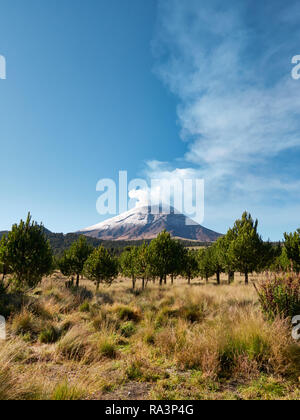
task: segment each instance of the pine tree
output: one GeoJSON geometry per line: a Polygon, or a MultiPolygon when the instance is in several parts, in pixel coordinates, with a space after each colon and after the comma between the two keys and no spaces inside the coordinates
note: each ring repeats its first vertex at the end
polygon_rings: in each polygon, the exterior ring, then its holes
{"type": "Polygon", "coordinates": [[[188,279],[188,284],[190,285],[193,278],[197,277],[199,273],[199,269],[197,259],[197,252],[193,250],[185,250],[183,258],[182,271],[182,275],[188,279]]]}
{"type": "Polygon", "coordinates": [[[138,275],[137,271],[136,258],[137,260],[138,251],[137,247],[133,247],[128,249],[127,249],[121,254],[119,262],[120,262],[120,268],[123,275],[132,279],[132,289],[135,290],[137,275],[138,275]]]}
{"type": "Polygon", "coordinates": [[[292,233],[285,233],[284,236],[285,240],[284,245],[286,256],[292,266],[293,270],[297,272],[298,274],[300,271],[300,230],[299,228],[296,232],[292,233]]]}
{"type": "Polygon", "coordinates": [[[209,247],[204,249],[200,249],[197,254],[197,257],[199,272],[203,279],[204,277],[206,281],[207,284],[209,279],[209,278],[214,275],[213,256],[211,247],[209,247]]]}
{"type": "Polygon", "coordinates": [[[87,239],[83,236],[80,236],[77,241],[73,243],[69,249],[66,254],[67,259],[71,265],[70,268],[71,272],[76,276],[76,287],[79,287],[79,283],[80,275],[82,275],[85,262],[89,256],[93,251],[93,247],[87,243],[87,239]]]}
{"type": "Polygon", "coordinates": [[[170,268],[169,273],[171,277],[171,283],[173,286],[174,280],[174,278],[182,274],[185,268],[186,262],[187,264],[186,257],[186,250],[182,244],[177,240],[172,239],[171,246],[172,252],[171,250],[172,255],[170,263],[170,268]]]}
{"type": "Polygon", "coordinates": [[[258,221],[253,220],[250,214],[244,212],[241,219],[236,221],[233,228],[234,239],[231,241],[228,252],[229,257],[236,271],[244,273],[245,277],[245,284],[249,284],[249,274],[261,267],[261,261],[264,250],[263,241],[257,231],[258,221]]]}
{"type": "Polygon", "coordinates": [[[279,243],[274,251],[275,256],[271,264],[270,265],[270,270],[277,273],[282,272],[286,272],[290,270],[291,268],[291,263],[289,259],[288,258],[286,248],[280,243],[279,243]]]}
{"type": "Polygon", "coordinates": [[[101,283],[111,284],[118,275],[118,263],[116,259],[101,245],[100,247],[96,249],[90,254],[85,262],[83,271],[88,279],[95,282],[97,290],[98,290],[101,283]]]}
{"type": "Polygon", "coordinates": [[[234,238],[233,230],[229,229],[226,235],[222,237],[217,240],[218,254],[220,259],[220,263],[223,268],[224,272],[228,274],[228,282],[229,284],[233,282],[234,280],[234,270],[233,263],[230,257],[229,250],[230,245],[234,238]]]}
{"type": "Polygon", "coordinates": [[[223,251],[222,247],[222,243],[221,241],[217,241],[212,245],[211,250],[211,262],[213,270],[216,275],[217,279],[217,284],[220,285],[221,283],[220,276],[223,271],[224,271],[223,258],[222,251],[223,251]]]}
{"type": "Polygon", "coordinates": [[[150,261],[149,256],[149,247],[145,242],[143,245],[138,248],[136,257],[134,260],[136,273],[137,277],[141,279],[142,281],[142,288],[144,291],[146,283],[151,275],[150,261]]]}
{"type": "Polygon", "coordinates": [[[171,274],[174,266],[173,257],[173,241],[170,234],[165,230],[157,236],[157,238],[152,241],[149,246],[149,260],[151,268],[151,275],[160,279],[160,285],[162,285],[164,280],[166,285],[168,275],[171,274]]]}
{"type": "Polygon", "coordinates": [[[71,257],[68,253],[69,252],[65,251],[63,257],[58,260],[58,267],[62,274],[67,277],[72,279],[66,284],[67,287],[74,286],[74,277],[76,273],[75,270],[75,265],[71,257]]]}
{"type": "Polygon", "coordinates": [[[26,221],[21,220],[19,224],[12,225],[12,229],[2,243],[1,247],[2,249],[1,253],[6,272],[14,273],[17,287],[22,289],[27,287],[30,288],[35,287],[42,279],[42,277],[50,274],[53,268],[53,257],[50,245],[45,235],[43,226],[31,221],[31,215],[29,213],[26,221]]]}
{"type": "Polygon", "coordinates": [[[270,270],[272,266],[276,260],[280,256],[282,252],[282,248],[280,244],[278,245],[280,246],[275,246],[269,241],[265,242],[263,242],[261,248],[260,258],[258,266],[258,271],[263,271],[270,270]]]}

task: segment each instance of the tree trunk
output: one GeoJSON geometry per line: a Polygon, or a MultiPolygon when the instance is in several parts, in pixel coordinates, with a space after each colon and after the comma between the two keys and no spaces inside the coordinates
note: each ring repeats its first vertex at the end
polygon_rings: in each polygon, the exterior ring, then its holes
{"type": "Polygon", "coordinates": [[[76,286],[78,289],[79,286],[80,276],[81,275],[77,274],[76,281],[76,286]]]}
{"type": "Polygon", "coordinates": [[[245,284],[248,285],[249,283],[249,279],[248,272],[245,272],[245,284]]]}
{"type": "Polygon", "coordinates": [[[208,284],[209,280],[209,278],[206,274],[206,284],[208,284]]]}
{"type": "Polygon", "coordinates": [[[235,274],[233,271],[229,271],[228,276],[228,283],[230,284],[234,282],[234,278],[235,274]]]}
{"type": "Polygon", "coordinates": [[[136,280],[133,276],[132,279],[132,290],[135,290],[136,280]]]}
{"type": "Polygon", "coordinates": [[[146,289],[145,288],[145,280],[146,279],[142,278],[142,290],[146,289]]]}
{"type": "Polygon", "coordinates": [[[100,281],[97,281],[96,284],[96,291],[98,292],[99,291],[99,287],[100,281]]]}
{"type": "Polygon", "coordinates": [[[220,285],[221,284],[220,279],[220,272],[219,271],[215,274],[217,274],[217,284],[220,285]]]}
{"type": "Polygon", "coordinates": [[[172,273],[171,278],[171,283],[173,286],[174,282],[174,276],[172,273]]]}
{"type": "Polygon", "coordinates": [[[165,275],[164,278],[164,283],[166,286],[167,282],[167,275],[165,275]]]}
{"type": "Polygon", "coordinates": [[[188,277],[188,285],[192,284],[191,283],[191,277],[188,277]]]}
{"type": "Polygon", "coordinates": [[[162,286],[163,282],[163,276],[160,277],[159,285],[162,286]]]}
{"type": "Polygon", "coordinates": [[[71,277],[71,283],[70,281],[71,286],[74,286],[74,276],[71,277]]]}

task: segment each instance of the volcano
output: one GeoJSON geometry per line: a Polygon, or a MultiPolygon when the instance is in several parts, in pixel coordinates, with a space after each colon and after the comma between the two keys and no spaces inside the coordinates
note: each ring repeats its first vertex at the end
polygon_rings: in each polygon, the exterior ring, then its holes
{"type": "Polygon", "coordinates": [[[149,206],[138,207],[95,225],[81,230],[79,233],[83,234],[87,236],[103,240],[146,240],[155,238],[161,232],[165,229],[174,237],[180,239],[205,242],[212,242],[216,240],[222,235],[204,227],[189,218],[183,214],[177,212],[172,207],[170,212],[157,211],[154,215],[149,206]]]}

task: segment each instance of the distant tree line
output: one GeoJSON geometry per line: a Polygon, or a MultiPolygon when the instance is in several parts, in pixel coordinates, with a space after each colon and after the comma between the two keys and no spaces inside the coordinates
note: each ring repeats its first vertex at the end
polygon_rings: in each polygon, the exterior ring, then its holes
{"type": "Polygon", "coordinates": [[[284,234],[284,242],[276,245],[269,242],[264,242],[258,232],[258,221],[253,219],[246,211],[242,216],[227,233],[210,246],[198,249],[186,248],[182,242],[172,238],[168,232],[163,231],[154,240],[142,243],[141,245],[127,246],[120,255],[102,246],[94,247],[85,236],[80,236],[69,247],[60,258],[55,257],[44,227],[33,222],[30,213],[26,220],[12,226],[11,231],[3,235],[0,242],[0,294],[5,292],[10,286],[20,290],[34,287],[46,276],[52,273],[54,269],[59,269],[67,279],[66,286],[71,287],[78,287],[80,283],[80,278],[84,276],[94,282],[98,288],[100,284],[111,284],[116,277],[120,274],[131,279],[133,290],[139,281],[143,290],[150,281],[157,282],[161,285],[165,284],[169,281],[173,284],[175,278],[179,276],[186,278],[189,285],[194,278],[201,277],[208,282],[210,277],[215,276],[217,284],[221,284],[221,273],[227,273],[229,283],[233,282],[235,273],[239,272],[244,274],[246,285],[249,281],[249,274],[254,272],[271,271],[289,271],[300,272],[300,229],[293,233],[284,234]]]}
{"type": "Polygon", "coordinates": [[[229,230],[225,236],[219,238],[212,246],[197,250],[184,248],[177,240],[172,239],[169,233],[164,231],[148,245],[144,245],[138,248],[134,247],[125,251],[120,257],[120,269],[122,274],[132,278],[133,289],[137,279],[142,279],[143,288],[146,281],[158,279],[160,285],[166,284],[168,276],[173,284],[175,277],[180,276],[185,277],[190,285],[192,279],[200,276],[208,282],[209,278],[215,275],[217,284],[221,284],[221,273],[227,273],[229,284],[233,281],[235,272],[244,273],[246,285],[249,281],[249,273],[271,269],[272,264],[281,253],[281,247],[275,247],[269,242],[264,242],[257,231],[258,222],[253,220],[250,214],[245,212],[240,220],[236,221],[233,228],[229,230]],[[141,267],[141,257],[143,262],[141,267]]]}
{"type": "MultiPolygon", "coordinates": [[[[76,242],[81,235],[80,233],[70,233],[66,234],[60,233],[54,233],[43,227],[44,232],[46,237],[49,241],[53,254],[57,259],[61,258],[74,242],[76,242]]],[[[120,256],[123,251],[127,248],[133,246],[141,246],[144,242],[148,244],[152,241],[150,240],[122,240],[118,241],[110,240],[106,240],[90,237],[86,237],[87,243],[93,248],[97,248],[101,245],[114,255],[120,256]]],[[[196,241],[179,239],[179,241],[183,246],[188,247],[202,247],[211,245],[211,243],[207,242],[196,241]]],[[[0,241],[3,235],[4,236],[8,234],[8,231],[0,231],[0,241]]]]}

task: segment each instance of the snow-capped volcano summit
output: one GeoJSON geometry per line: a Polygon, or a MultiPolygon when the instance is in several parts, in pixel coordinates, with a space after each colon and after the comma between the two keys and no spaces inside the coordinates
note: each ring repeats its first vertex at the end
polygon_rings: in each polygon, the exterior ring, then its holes
{"type": "Polygon", "coordinates": [[[105,240],[135,240],[152,239],[156,237],[159,233],[165,229],[174,237],[205,242],[211,242],[217,240],[221,235],[211,230],[207,229],[188,218],[184,215],[179,213],[173,208],[167,213],[156,209],[155,214],[149,205],[144,207],[138,207],[95,225],[81,230],[80,233],[92,237],[105,240]]]}

